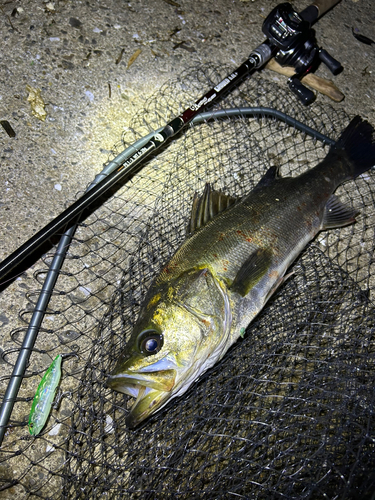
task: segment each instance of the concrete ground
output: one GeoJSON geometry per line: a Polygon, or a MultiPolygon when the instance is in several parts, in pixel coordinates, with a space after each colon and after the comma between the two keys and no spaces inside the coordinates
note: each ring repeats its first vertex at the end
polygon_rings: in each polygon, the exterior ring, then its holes
{"type": "MultiPolygon", "coordinates": [[[[208,0],[199,2],[192,0],[135,0],[120,2],[115,0],[63,1],[24,0],[20,1],[3,1],[0,7],[0,120],[8,121],[16,135],[11,137],[0,127],[0,261],[6,257],[63,210],[68,202],[93,179],[107,159],[108,151],[120,140],[122,132],[139,104],[171,77],[184,74],[185,69],[210,62],[237,67],[264,38],[261,29],[265,17],[280,0],[208,0]],[[44,105],[35,108],[39,92],[44,105]]],[[[375,45],[365,45],[353,37],[352,28],[375,40],[375,8],[372,0],[343,0],[316,25],[317,38],[320,44],[342,63],[345,71],[333,78],[325,67],[319,68],[317,74],[333,80],[345,96],[344,101],[334,105],[350,114],[358,113],[375,125],[375,45]]],[[[27,303],[26,295],[32,276],[31,269],[25,276],[15,281],[0,292],[0,350],[13,347],[10,332],[19,324],[18,313],[27,303]]],[[[299,0],[294,3],[296,10],[303,10],[309,3],[299,0]]],[[[332,103],[326,96],[318,95],[320,102],[332,103]]],[[[286,78],[280,76],[280,82],[286,86],[286,78]]]]}

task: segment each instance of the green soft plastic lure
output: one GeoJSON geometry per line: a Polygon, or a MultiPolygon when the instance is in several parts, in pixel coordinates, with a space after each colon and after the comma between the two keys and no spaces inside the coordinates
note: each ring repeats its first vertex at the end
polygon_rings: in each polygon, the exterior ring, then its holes
{"type": "Polygon", "coordinates": [[[49,416],[55,396],[56,390],[61,378],[61,372],[62,356],[58,355],[51,364],[44,375],[39,385],[34,398],[29,417],[29,431],[31,435],[36,436],[41,432],[49,416]]]}

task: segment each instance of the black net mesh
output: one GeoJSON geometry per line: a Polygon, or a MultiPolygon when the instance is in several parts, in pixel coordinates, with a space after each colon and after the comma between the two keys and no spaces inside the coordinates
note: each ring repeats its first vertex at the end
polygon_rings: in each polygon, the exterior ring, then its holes
{"type": "MultiPolygon", "coordinates": [[[[176,498],[353,499],[372,498],[375,491],[375,426],[374,415],[375,337],[373,295],[375,286],[374,241],[375,215],[374,172],[370,172],[338,189],[340,198],[361,211],[356,225],[321,233],[293,265],[294,272],[223,360],[194,384],[182,398],[178,398],[136,430],[128,430],[124,424],[131,398],[106,388],[105,381],[126,342],[152,278],[183,241],[193,195],[208,183],[238,197],[249,191],[270,165],[279,165],[283,175],[294,175],[316,164],[328,151],[319,143],[276,120],[238,117],[195,126],[178,136],[161,154],[151,159],[134,179],[119,189],[79,226],[56,286],[24,379],[1,451],[0,478],[0,498],[22,498],[176,498]],[[38,438],[29,436],[27,422],[33,396],[43,374],[57,353],[78,352],[77,356],[64,359],[60,388],[63,394],[38,438]]],[[[306,109],[286,90],[256,74],[228,96],[219,106],[273,106],[335,139],[350,120],[346,113],[318,103],[306,109]]],[[[205,66],[167,84],[141,108],[132,121],[118,150],[166,123],[227,74],[205,66]]],[[[12,331],[13,347],[2,354],[1,394],[5,389],[27,326],[12,331]]],[[[30,317],[46,272],[40,265],[34,276],[35,291],[28,292],[29,307],[20,313],[26,324],[30,317]]],[[[46,255],[43,264],[49,264],[52,255],[46,255]]]]}

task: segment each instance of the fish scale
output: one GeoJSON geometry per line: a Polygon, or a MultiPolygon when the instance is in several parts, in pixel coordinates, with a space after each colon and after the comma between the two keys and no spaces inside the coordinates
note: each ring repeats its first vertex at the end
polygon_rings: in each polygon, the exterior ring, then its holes
{"type": "MultiPolygon", "coordinates": [[[[295,204],[300,204],[300,199],[283,200],[278,193],[283,190],[293,190],[294,186],[289,179],[275,179],[275,184],[269,188],[267,194],[254,192],[249,199],[237,204],[221,217],[213,220],[204,228],[195,233],[175,255],[168,265],[169,273],[162,272],[155,283],[157,287],[165,281],[171,281],[181,273],[183,269],[197,267],[210,267],[219,278],[232,281],[246,258],[257,249],[268,247],[278,256],[278,261],[287,259],[287,264],[296,257],[289,252],[299,253],[298,243],[307,239],[311,239],[311,229],[307,231],[308,219],[312,218],[310,214],[297,214],[291,224],[290,213],[297,212],[295,204]],[[287,210],[283,211],[282,219],[275,216],[273,204],[278,196],[281,211],[283,202],[288,204],[287,210]],[[227,271],[222,272],[222,260],[228,262],[227,271]],[[214,261],[210,258],[213,254],[219,257],[214,261]]],[[[320,221],[315,218],[315,232],[320,228],[320,221]]],[[[299,196],[305,196],[302,189],[299,189],[299,196]]],[[[319,210],[322,218],[324,204],[319,210]]]]}

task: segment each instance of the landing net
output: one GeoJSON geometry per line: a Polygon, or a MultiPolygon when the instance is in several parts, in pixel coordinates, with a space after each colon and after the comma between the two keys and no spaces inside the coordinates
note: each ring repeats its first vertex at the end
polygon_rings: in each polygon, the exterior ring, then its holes
{"type": "MultiPolygon", "coordinates": [[[[320,233],[293,265],[294,274],[275,295],[233,348],[182,397],[175,400],[136,430],[128,430],[124,423],[133,399],[108,389],[105,383],[134,325],[143,299],[154,276],[183,241],[194,193],[203,191],[206,182],[234,196],[244,196],[272,164],[280,166],[282,175],[297,175],[323,159],[329,148],[291,127],[273,119],[238,116],[189,127],[146,165],[131,181],[121,187],[80,225],[71,245],[30,360],[0,453],[0,498],[88,499],[242,499],[337,499],[372,498],[375,490],[375,336],[374,315],[375,265],[373,255],[375,231],[375,173],[370,171],[336,191],[341,200],[361,211],[356,225],[320,233]],[[38,438],[29,436],[27,422],[33,396],[44,372],[57,354],[74,352],[78,355],[64,360],[60,389],[63,395],[38,438]]],[[[142,104],[112,155],[168,122],[228,73],[208,66],[165,84],[154,96],[142,104]]],[[[274,82],[256,75],[245,82],[216,107],[262,106],[275,107],[335,140],[349,122],[348,114],[319,101],[305,109],[292,94],[274,82]]],[[[26,325],[11,331],[12,346],[1,354],[0,396],[3,396],[53,251],[39,263],[27,295],[30,305],[20,313],[26,325]]]]}

